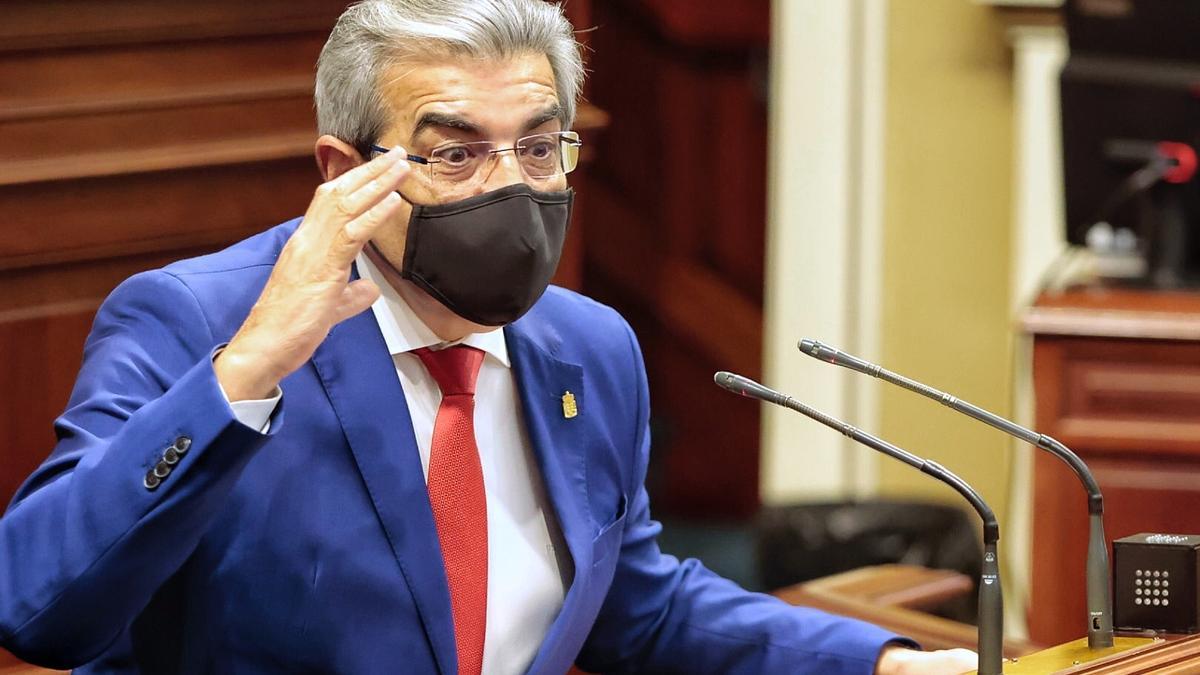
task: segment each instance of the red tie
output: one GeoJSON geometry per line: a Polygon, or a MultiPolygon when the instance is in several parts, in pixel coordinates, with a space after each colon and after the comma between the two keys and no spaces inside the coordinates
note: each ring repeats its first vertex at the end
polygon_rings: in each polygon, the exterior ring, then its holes
{"type": "Polygon", "coordinates": [[[475,384],[484,356],[483,351],[460,345],[437,351],[423,348],[415,351],[429,373],[438,383],[442,396],[433,431],[428,473],[427,488],[439,538],[450,592],[460,675],[480,675],[482,667],[486,621],[488,564],[487,510],[482,469],[476,444],[473,421],[475,384]]]}

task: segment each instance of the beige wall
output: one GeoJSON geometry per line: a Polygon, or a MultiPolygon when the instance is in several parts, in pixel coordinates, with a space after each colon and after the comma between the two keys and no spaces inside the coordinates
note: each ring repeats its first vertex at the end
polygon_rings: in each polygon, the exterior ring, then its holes
{"type": "MultiPolygon", "coordinates": [[[[887,20],[887,90],[885,114],[885,177],[881,360],[885,367],[921,380],[1004,416],[1010,414],[1012,332],[1009,317],[1012,145],[1011,51],[1005,43],[1004,26],[995,9],[962,0],[891,0],[887,20]]],[[[1004,522],[1012,456],[1006,436],[916,395],[880,383],[880,435],[901,446],[945,464],[978,489],[1004,522]]],[[[909,496],[961,503],[955,494],[900,463],[887,461],[879,465],[879,492],[886,496],[909,496]]]]}

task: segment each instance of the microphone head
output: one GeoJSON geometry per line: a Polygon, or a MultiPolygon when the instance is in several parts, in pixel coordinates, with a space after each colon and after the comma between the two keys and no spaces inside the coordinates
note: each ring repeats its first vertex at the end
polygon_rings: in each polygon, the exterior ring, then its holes
{"type": "Polygon", "coordinates": [[[755,381],[740,375],[724,371],[720,371],[714,374],[714,382],[722,388],[740,395],[781,405],[785,397],[781,394],[755,381]]]}
{"type": "Polygon", "coordinates": [[[737,376],[730,372],[726,371],[719,371],[714,374],[714,383],[724,389],[740,394],[742,393],[735,383],[735,379],[737,376]]]}
{"type": "Polygon", "coordinates": [[[835,350],[820,342],[806,338],[799,341],[798,346],[799,350],[803,353],[814,358],[830,363],[837,363],[835,350]]]}

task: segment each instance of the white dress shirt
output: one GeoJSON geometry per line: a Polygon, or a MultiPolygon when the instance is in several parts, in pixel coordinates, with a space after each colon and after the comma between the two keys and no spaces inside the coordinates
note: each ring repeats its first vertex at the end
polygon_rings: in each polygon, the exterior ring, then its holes
{"type": "MultiPolygon", "coordinates": [[[[488,588],[483,670],[484,675],[525,673],[558,613],[574,571],[561,531],[552,509],[527,434],[503,332],[498,330],[470,335],[459,342],[486,352],[476,385],[475,432],[484,477],[488,527],[488,588]]],[[[440,389],[413,351],[421,347],[447,347],[416,315],[363,253],[355,259],[360,276],[377,284],[382,295],[371,307],[392,358],[405,395],[425,476],[427,480],[433,429],[441,398],[440,389]]],[[[263,431],[269,427],[269,417],[279,400],[278,396],[260,401],[244,401],[231,404],[240,422],[263,431]]]]}

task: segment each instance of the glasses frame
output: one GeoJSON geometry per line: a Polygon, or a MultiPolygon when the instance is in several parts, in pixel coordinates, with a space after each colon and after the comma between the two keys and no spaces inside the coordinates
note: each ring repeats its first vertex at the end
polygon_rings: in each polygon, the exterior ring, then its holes
{"type": "MultiPolygon", "coordinates": [[[[494,148],[487,151],[488,156],[482,165],[490,162],[495,155],[506,152],[515,152],[523,148],[523,142],[529,139],[551,135],[558,135],[560,144],[565,143],[576,148],[582,147],[583,143],[577,132],[571,130],[554,132],[544,132],[532,134],[518,138],[513,146],[505,148],[494,148]]],[[[432,165],[444,162],[434,157],[426,157],[407,153],[406,158],[410,162],[428,166],[430,170],[430,179],[435,178],[432,165]]],[[[488,141],[450,141],[434,148],[431,152],[436,152],[444,148],[456,145],[491,143],[488,141]]],[[[575,166],[568,170],[563,167],[560,174],[555,174],[548,176],[531,176],[524,174],[529,178],[541,180],[571,173],[578,165],[578,160],[575,166]]],[[[380,154],[387,153],[389,149],[373,143],[368,147],[371,152],[380,154]]],[[[526,173],[523,165],[522,172],[526,173]]]]}

